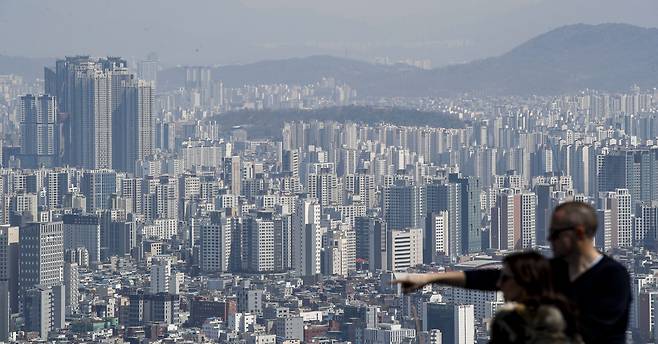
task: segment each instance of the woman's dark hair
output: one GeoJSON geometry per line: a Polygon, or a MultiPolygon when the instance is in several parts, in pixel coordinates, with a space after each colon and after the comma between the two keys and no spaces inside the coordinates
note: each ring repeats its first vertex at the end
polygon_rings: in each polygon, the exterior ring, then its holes
{"type": "Polygon", "coordinates": [[[538,253],[533,251],[529,251],[510,254],[503,259],[504,265],[508,267],[514,280],[525,292],[526,298],[538,300],[547,297],[553,297],[555,293],[550,262],[545,257],[538,253]]]}
{"type": "Polygon", "coordinates": [[[525,291],[525,296],[519,302],[530,308],[536,308],[542,305],[552,305],[559,309],[562,313],[567,326],[567,334],[573,334],[577,333],[577,326],[576,315],[574,307],[569,303],[565,297],[555,291],[553,281],[551,264],[549,260],[542,255],[534,251],[528,251],[510,254],[503,259],[503,264],[508,268],[512,275],[513,280],[525,291]]]}

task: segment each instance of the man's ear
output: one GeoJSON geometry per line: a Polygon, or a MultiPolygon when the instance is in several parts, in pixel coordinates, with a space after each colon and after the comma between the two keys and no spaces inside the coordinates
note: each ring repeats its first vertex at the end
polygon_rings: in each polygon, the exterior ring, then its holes
{"type": "Polygon", "coordinates": [[[580,225],[579,225],[575,227],[575,232],[579,240],[583,240],[588,238],[588,236],[584,226],[580,225]]]}

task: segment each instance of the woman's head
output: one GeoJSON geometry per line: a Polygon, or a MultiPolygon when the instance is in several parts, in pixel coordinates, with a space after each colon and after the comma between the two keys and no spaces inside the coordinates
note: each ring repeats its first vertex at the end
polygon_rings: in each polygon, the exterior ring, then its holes
{"type": "Polygon", "coordinates": [[[538,300],[553,294],[553,287],[550,264],[548,260],[540,254],[536,252],[523,252],[509,255],[503,261],[503,269],[497,285],[501,289],[506,300],[522,302],[531,299],[538,300]]]}

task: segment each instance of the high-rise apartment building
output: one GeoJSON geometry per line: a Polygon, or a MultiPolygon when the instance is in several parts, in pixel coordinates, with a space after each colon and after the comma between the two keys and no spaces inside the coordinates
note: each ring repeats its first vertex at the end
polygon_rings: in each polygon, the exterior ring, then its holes
{"type": "Polygon", "coordinates": [[[89,213],[93,213],[97,210],[110,209],[112,193],[113,194],[117,193],[117,175],[115,171],[107,169],[103,169],[99,170],[88,170],[84,172],[81,181],[80,189],[82,193],[86,198],[86,211],[89,213]]]}
{"type": "Polygon", "coordinates": [[[21,133],[21,163],[23,168],[37,168],[41,166],[52,167],[57,164],[57,155],[59,147],[59,139],[56,122],[57,118],[57,107],[55,98],[50,95],[36,95],[30,94],[20,97],[21,133]]]}
{"type": "Polygon", "coordinates": [[[461,228],[460,232],[461,242],[461,253],[475,253],[480,251],[481,247],[481,209],[480,198],[481,188],[479,178],[471,176],[462,176],[458,174],[449,174],[449,183],[460,184],[461,204],[460,212],[461,216],[460,220],[461,228]]]}
{"type": "MultiPolygon", "coordinates": [[[[446,235],[443,239],[447,245],[445,248],[445,254],[451,257],[455,257],[461,254],[462,238],[461,233],[462,209],[461,204],[462,200],[461,189],[461,184],[455,183],[445,183],[433,182],[425,185],[426,208],[425,223],[425,237],[429,238],[436,235],[431,232],[436,223],[432,221],[432,214],[445,211],[448,215],[447,226],[444,230],[446,235]]],[[[425,249],[424,258],[426,263],[432,262],[430,260],[437,257],[432,254],[431,240],[425,241],[425,249]]]]}
{"type": "Polygon", "coordinates": [[[122,83],[119,88],[119,99],[120,103],[115,113],[115,118],[113,144],[113,167],[118,170],[130,172],[135,172],[136,162],[148,158],[154,151],[154,118],[153,107],[154,102],[153,85],[149,82],[138,80],[131,80],[122,83]]]}
{"type": "Polygon", "coordinates": [[[335,167],[333,163],[326,163],[322,164],[313,164],[312,168],[307,177],[306,184],[307,190],[309,197],[318,199],[320,203],[323,207],[340,204],[341,193],[338,178],[335,172],[335,167]]]}
{"type": "Polygon", "coordinates": [[[422,227],[425,219],[425,205],[424,188],[407,183],[400,183],[386,187],[382,193],[382,201],[383,217],[387,224],[389,229],[394,229],[415,228],[422,227]]]}
{"type": "Polygon", "coordinates": [[[600,209],[609,209],[611,212],[611,247],[631,247],[633,244],[633,235],[632,202],[632,198],[628,189],[617,189],[612,192],[605,192],[600,194],[600,209]]]}
{"type": "Polygon", "coordinates": [[[150,290],[151,294],[168,293],[170,289],[170,282],[172,274],[171,267],[171,261],[169,257],[154,257],[151,262],[150,281],[150,290]]]}
{"type": "Polygon", "coordinates": [[[606,155],[601,155],[597,156],[598,192],[615,192],[616,189],[627,189],[634,203],[643,202],[650,202],[658,198],[658,160],[656,157],[658,154],[658,149],[646,149],[642,150],[615,150],[606,155]]]}
{"type": "Polygon", "coordinates": [[[245,218],[244,225],[244,231],[246,236],[245,241],[247,248],[246,252],[247,256],[247,263],[246,270],[253,272],[261,272],[272,271],[275,269],[274,258],[274,225],[275,227],[272,211],[257,211],[250,214],[245,218]]]}
{"type": "Polygon", "coordinates": [[[636,245],[641,245],[647,247],[655,247],[658,242],[658,201],[637,204],[636,213],[634,235],[634,241],[636,245]]]}
{"type": "Polygon", "coordinates": [[[428,215],[429,221],[429,236],[425,236],[426,244],[425,244],[429,249],[430,258],[432,262],[438,261],[438,258],[442,256],[452,256],[454,253],[450,251],[450,237],[454,232],[451,233],[449,223],[449,213],[446,211],[439,211],[428,215]]]}
{"type": "Polygon", "coordinates": [[[241,195],[241,182],[242,178],[241,167],[241,160],[240,156],[235,155],[224,159],[224,180],[225,184],[229,186],[232,194],[235,195],[241,195]]]}
{"type": "Polygon", "coordinates": [[[282,215],[274,218],[274,271],[287,271],[291,269],[291,249],[292,215],[282,215]]]}
{"type": "Polygon", "coordinates": [[[350,224],[339,224],[338,228],[332,230],[327,233],[326,244],[324,248],[325,256],[325,266],[324,270],[327,275],[338,275],[347,277],[349,273],[356,270],[356,256],[355,233],[350,224]]]}
{"type": "Polygon", "coordinates": [[[228,272],[230,267],[230,263],[232,244],[232,218],[226,216],[218,211],[211,213],[209,221],[205,222],[200,225],[200,266],[201,270],[208,273],[215,272],[228,272]]]}
{"type": "Polygon", "coordinates": [[[6,225],[0,226],[0,341],[8,341],[9,337],[10,324],[10,315],[19,311],[18,297],[19,289],[18,279],[19,269],[19,228],[6,225]]]}
{"type": "Polygon", "coordinates": [[[322,238],[320,222],[321,207],[317,199],[308,198],[306,199],[297,199],[295,206],[295,210],[292,216],[291,249],[291,255],[292,269],[299,274],[303,276],[312,276],[321,272],[321,260],[322,238]]]}
{"type": "Polygon", "coordinates": [[[152,112],[153,96],[153,83],[135,81],[133,75],[128,72],[126,60],[117,57],[93,58],[86,56],[76,56],[57,61],[54,70],[46,68],[45,75],[46,92],[57,97],[58,122],[56,135],[59,139],[59,155],[62,162],[75,166],[92,169],[113,168],[134,172],[134,162],[150,154],[153,148],[154,132],[152,112]]]}
{"type": "Polygon", "coordinates": [[[65,289],[65,302],[66,314],[68,315],[79,314],[79,301],[80,293],[79,289],[80,285],[79,272],[79,268],[78,264],[74,262],[70,262],[66,261],[64,264],[63,278],[63,282],[65,289]]]}

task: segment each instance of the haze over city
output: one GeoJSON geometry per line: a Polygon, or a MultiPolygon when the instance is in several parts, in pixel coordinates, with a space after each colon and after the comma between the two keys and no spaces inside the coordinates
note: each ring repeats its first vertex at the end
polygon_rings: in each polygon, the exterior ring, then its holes
{"type": "Polygon", "coordinates": [[[114,55],[137,59],[155,51],[167,66],[178,64],[229,64],[253,62],[266,59],[297,57],[320,54],[343,56],[371,61],[376,57],[430,59],[435,66],[465,62],[501,54],[528,39],[560,26],[572,24],[626,23],[646,27],[658,27],[658,4],[651,0],[614,1],[522,0],[489,1],[485,0],[453,1],[418,0],[409,2],[386,0],[381,1],[225,0],[221,1],[197,0],[189,2],[172,0],[118,1],[88,1],[78,0],[51,2],[32,0],[1,0],[0,5],[0,31],[7,34],[0,51],[1,55],[33,57],[54,57],[73,54],[114,55]],[[47,32],[53,39],[45,38],[47,32]]]}
{"type": "Polygon", "coordinates": [[[0,0],[0,155],[0,342],[109,343],[355,344],[656,343],[658,333],[658,1],[528,0],[305,1],[301,0],[83,1],[0,0]]]}

